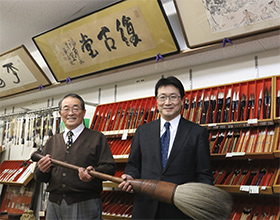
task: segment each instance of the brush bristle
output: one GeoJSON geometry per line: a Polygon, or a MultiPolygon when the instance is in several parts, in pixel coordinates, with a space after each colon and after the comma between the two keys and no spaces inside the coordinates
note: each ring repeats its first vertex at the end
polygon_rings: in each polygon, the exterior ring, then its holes
{"type": "Polygon", "coordinates": [[[200,183],[187,183],[182,185],[178,185],[175,191],[174,196],[174,205],[184,213],[194,219],[200,219],[198,220],[206,219],[208,220],[213,219],[229,219],[232,209],[232,200],[231,195],[227,192],[214,186],[206,184],[200,183]]]}

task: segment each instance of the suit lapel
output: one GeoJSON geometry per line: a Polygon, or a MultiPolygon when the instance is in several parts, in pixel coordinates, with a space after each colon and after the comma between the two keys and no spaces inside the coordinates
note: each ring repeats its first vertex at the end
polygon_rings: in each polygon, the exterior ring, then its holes
{"type": "Polygon", "coordinates": [[[156,120],[157,121],[153,121],[155,122],[151,124],[151,129],[148,135],[150,144],[149,145],[151,146],[152,152],[153,153],[155,157],[156,163],[160,168],[161,169],[162,169],[161,154],[160,137],[160,120],[156,120]]]}
{"type": "Polygon", "coordinates": [[[174,160],[175,160],[176,156],[179,151],[183,146],[183,144],[185,140],[188,136],[189,133],[191,129],[191,126],[188,126],[189,122],[186,120],[182,118],[181,118],[179,123],[176,135],[174,141],[172,149],[170,153],[170,155],[167,162],[165,169],[168,168],[170,163],[174,160]]]}

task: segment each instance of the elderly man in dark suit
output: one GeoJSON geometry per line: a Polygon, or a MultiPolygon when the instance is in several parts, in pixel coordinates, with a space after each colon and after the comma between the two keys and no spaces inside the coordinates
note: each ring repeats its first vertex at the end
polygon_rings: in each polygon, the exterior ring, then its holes
{"type": "MultiPolygon", "coordinates": [[[[155,87],[155,94],[157,101],[157,105],[161,118],[138,127],[133,140],[129,157],[125,170],[125,174],[122,176],[123,180],[136,179],[151,179],[170,182],[177,184],[182,184],[190,182],[199,182],[209,184],[213,184],[213,178],[211,170],[208,134],[206,129],[183,118],[180,113],[184,104],[184,98],[185,92],[182,83],[175,77],[171,76],[166,78],[161,78],[157,83],[155,87]]],[[[190,218],[180,211],[176,206],[160,202],[136,193],[134,202],[132,218],[135,219],[188,219],[190,218]]],[[[124,181],[118,186],[128,192],[134,192],[131,186],[128,182],[124,181]]]]}

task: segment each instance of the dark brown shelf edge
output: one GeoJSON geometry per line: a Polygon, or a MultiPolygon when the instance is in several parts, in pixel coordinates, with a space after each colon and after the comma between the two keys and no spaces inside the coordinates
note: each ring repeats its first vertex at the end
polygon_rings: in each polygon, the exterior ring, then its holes
{"type": "MultiPolygon", "coordinates": [[[[241,191],[240,188],[241,186],[240,185],[236,186],[224,185],[214,185],[221,189],[225,190],[225,191],[230,193],[245,194],[250,194],[250,195],[254,193],[250,193],[246,191],[241,191]]],[[[273,191],[273,187],[269,186],[266,186],[265,190],[261,190],[262,186],[259,186],[259,193],[255,193],[257,194],[261,194],[270,195],[274,194],[273,191]]]]}
{"type": "Polygon", "coordinates": [[[103,220],[110,219],[131,219],[131,217],[127,217],[121,216],[110,215],[102,214],[102,216],[103,220]]]}
{"type": "Polygon", "coordinates": [[[239,153],[244,153],[244,155],[235,155],[233,154],[237,152],[231,152],[232,156],[225,156],[228,154],[211,154],[211,160],[239,160],[256,159],[275,159],[274,152],[272,152],[266,153],[268,152],[260,153],[249,153],[241,152],[239,153]]]}

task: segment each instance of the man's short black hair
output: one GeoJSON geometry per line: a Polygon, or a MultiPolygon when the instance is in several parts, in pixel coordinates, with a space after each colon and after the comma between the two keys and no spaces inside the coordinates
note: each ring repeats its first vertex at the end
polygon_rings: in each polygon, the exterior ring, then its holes
{"type": "Polygon", "coordinates": [[[181,97],[181,99],[183,99],[185,95],[185,91],[183,85],[180,80],[173,76],[170,76],[166,78],[162,78],[159,80],[158,81],[155,86],[155,94],[156,98],[158,94],[158,89],[163,86],[172,85],[178,89],[181,97]]]}
{"type": "Polygon", "coordinates": [[[59,101],[58,106],[60,111],[62,106],[62,102],[65,98],[70,97],[76,98],[80,100],[82,110],[85,110],[85,105],[84,101],[81,96],[78,96],[80,95],[73,93],[71,93],[66,95],[59,101]]]}

